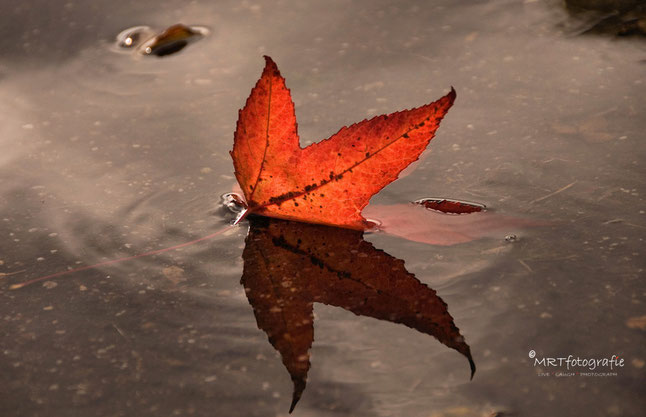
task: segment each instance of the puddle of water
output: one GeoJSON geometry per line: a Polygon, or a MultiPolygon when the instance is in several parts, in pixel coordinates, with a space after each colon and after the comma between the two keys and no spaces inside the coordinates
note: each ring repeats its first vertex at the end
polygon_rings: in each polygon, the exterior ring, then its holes
{"type": "Polygon", "coordinates": [[[275,58],[294,96],[302,145],[330,136],[341,127],[370,116],[425,104],[455,86],[458,98],[415,171],[383,190],[372,202],[391,206],[433,195],[481,202],[498,214],[547,221],[548,225],[532,229],[509,227],[490,237],[453,246],[430,246],[375,232],[365,240],[405,263],[406,270],[438,293],[471,349],[478,371],[471,382],[462,356],[423,333],[320,303],[314,303],[315,332],[307,388],[294,413],[317,415],[490,415],[495,412],[523,415],[640,415],[643,403],[643,316],[644,144],[644,42],[560,33],[566,12],[539,2],[437,2],[427,8],[415,2],[281,3],[228,2],[211,4],[165,2],[118,5],[105,1],[59,7],[37,0],[9,8],[7,24],[0,28],[0,209],[0,273],[13,275],[0,277],[3,326],[0,385],[4,387],[7,415],[76,415],[81,408],[88,414],[149,415],[287,415],[293,383],[256,320],[241,285],[246,226],[242,225],[203,244],[52,280],[11,292],[10,284],[55,272],[175,245],[218,231],[230,221],[219,209],[219,196],[233,190],[235,181],[229,156],[237,114],[263,67],[263,53],[275,58]],[[162,29],[180,21],[211,28],[211,34],[165,59],[145,59],[111,50],[117,34],[125,28],[143,25],[162,29]],[[614,376],[539,376],[560,370],[534,366],[529,350],[541,357],[572,355],[597,359],[617,354],[627,360],[614,376]]]}

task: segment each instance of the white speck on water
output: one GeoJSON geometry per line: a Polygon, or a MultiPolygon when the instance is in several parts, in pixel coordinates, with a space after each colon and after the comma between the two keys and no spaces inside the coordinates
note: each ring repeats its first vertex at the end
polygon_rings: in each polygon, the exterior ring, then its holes
{"type": "Polygon", "coordinates": [[[58,286],[58,285],[56,282],[52,281],[47,281],[42,284],[43,287],[48,289],[52,289],[58,286]]]}
{"type": "Polygon", "coordinates": [[[505,236],[505,241],[510,242],[514,242],[518,240],[518,239],[517,235],[514,234],[510,234],[505,236]]]}
{"type": "Polygon", "coordinates": [[[22,127],[23,129],[30,130],[34,128],[34,125],[30,123],[26,123],[28,124],[23,124],[22,127]]]}
{"type": "Polygon", "coordinates": [[[39,257],[35,260],[39,262],[46,260],[45,259],[44,257],[43,257],[39,257]]]}

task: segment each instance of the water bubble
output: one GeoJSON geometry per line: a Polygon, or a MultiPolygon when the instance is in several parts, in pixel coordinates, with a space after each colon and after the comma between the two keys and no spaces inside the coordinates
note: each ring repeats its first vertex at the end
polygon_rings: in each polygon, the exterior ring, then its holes
{"type": "Polygon", "coordinates": [[[153,37],[154,33],[150,27],[146,26],[137,26],[124,30],[118,34],[116,40],[117,46],[121,48],[128,49],[134,48],[141,44],[144,41],[153,37]]]}
{"type": "Polygon", "coordinates": [[[230,211],[234,213],[239,213],[246,209],[247,207],[246,203],[243,196],[239,194],[235,193],[226,193],[221,196],[221,204],[225,207],[230,211]]]}
{"type": "Polygon", "coordinates": [[[509,234],[505,236],[505,241],[510,242],[514,242],[518,240],[518,239],[517,235],[513,234],[509,234]]]}

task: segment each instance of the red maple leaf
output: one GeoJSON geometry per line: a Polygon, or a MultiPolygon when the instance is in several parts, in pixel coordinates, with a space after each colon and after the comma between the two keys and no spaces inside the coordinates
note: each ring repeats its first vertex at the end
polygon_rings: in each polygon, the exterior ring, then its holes
{"type": "Polygon", "coordinates": [[[304,148],[300,147],[295,114],[290,92],[272,58],[266,57],[266,65],[260,79],[252,90],[244,108],[240,112],[231,153],[237,179],[243,191],[248,207],[248,212],[273,217],[359,229],[367,228],[369,224],[360,213],[371,197],[397,178],[400,172],[419,157],[433,137],[442,119],[455,100],[455,90],[435,102],[417,108],[379,116],[343,128],[329,138],[304,148]]]}

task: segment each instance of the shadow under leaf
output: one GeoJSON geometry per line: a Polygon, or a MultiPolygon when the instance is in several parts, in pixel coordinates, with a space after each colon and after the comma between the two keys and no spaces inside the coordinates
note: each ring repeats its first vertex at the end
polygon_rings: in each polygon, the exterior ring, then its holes
{"type": "Polygon", "coordinates": [[[309,350],[313,341],[313,304],[317,302],[342,308],[359,315],[402,324],[434,337],[445,345],[458,351],[468,359],[472,378],[476,368],[469,349],[447,309],[447,305],[437,294],[405,269],[403,261],[393,257],[364,240],[362,231],[259,217],[249,217],[250,228],[243,253],[244,267],[241,282],[254,312],[258,327],[266,333],[272,346],[279,352],[294,384],[291,413],[305,389],[310,362],[309,350]]]}

